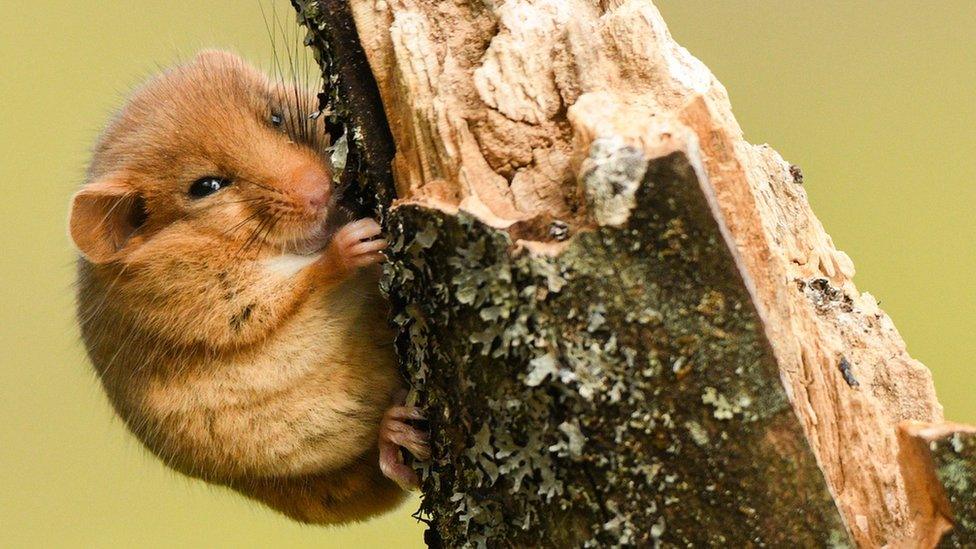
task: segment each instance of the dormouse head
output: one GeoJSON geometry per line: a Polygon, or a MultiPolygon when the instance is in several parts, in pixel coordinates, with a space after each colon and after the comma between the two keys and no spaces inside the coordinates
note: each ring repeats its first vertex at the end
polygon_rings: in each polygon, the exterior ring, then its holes
{"type": "Polygon", "coordinates": [[[333,199],[332,175],[325,155],[329,143],[322,118],[312,115],[318,103],[314,92],[291,83],[272,80],[232,53],[205,50],[188,63],[174,67],[151,80],[133,95],[104,132],[95,147],[87,181],[72,199],[69,223],[70,236],[84,258],[93,265],[121,263],[136,254],[151,254],[153,246],[176,247],[180,241],[205,240],[214,248],[253,257],[267,252],[306,254],[320,249],[325,244],[327,219],[333,199]]]}

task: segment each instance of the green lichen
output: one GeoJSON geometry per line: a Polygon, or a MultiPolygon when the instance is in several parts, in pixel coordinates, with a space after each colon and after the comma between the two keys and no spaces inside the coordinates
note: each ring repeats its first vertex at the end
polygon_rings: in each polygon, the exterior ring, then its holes
{"type": "Polygon", "coordinates": [[[957,432],[929,444],[937,477],[945,491],[954,525],[952,530],[941,539],[939,547],[950,548],[976,547],[976,480],[976,434],[957,432]]]}
{"type": "Polygon", "coordinates": [[[840,519],[780,383],[778,369],[762,333],[761,324],[684,156],[676,154],[634,167],[631,149],[623,166],[603,165],[613,177],[641,172],[632,207],[620,226],[580,232],[558,258],[514,254],[510,237],[462,213],[455,216],[414,206],[399,207],[389,217],[395,240],[384,283],[397,313],[398,351],[415,400],[428,411],[434,451],[432,463],[422,469],[423,515],[430,519],[433,538],[450,547],[541,546],[766,545],[823,546],[846,538],[840,519]]]}

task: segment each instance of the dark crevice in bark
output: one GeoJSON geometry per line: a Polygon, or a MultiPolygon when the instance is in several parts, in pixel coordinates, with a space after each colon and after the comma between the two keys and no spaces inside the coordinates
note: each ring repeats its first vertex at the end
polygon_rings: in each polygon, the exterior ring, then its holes
{"type": "Polygon", "coordinates": [[[291,0],[297,12],[299,23],[308,29],[304,44],[311,47],[325,79],[325,90],[320,96],[320,108],[326,115],[334,143],[343,133],[352,144],[342,180],[352,191],[345,203],[360,214],[371,213],[377,200],[382,208],[387,208],[395,197],[391,164],[396,151],[375,80],[360,42],[349,5],[346,0],[291,0]]]}

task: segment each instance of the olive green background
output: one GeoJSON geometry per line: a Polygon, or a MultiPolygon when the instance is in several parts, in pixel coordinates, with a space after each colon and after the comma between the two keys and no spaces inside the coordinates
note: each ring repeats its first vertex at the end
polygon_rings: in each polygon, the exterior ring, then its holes
{"type": "MultiPolygon", "coordinates": [[[[271,48],[259,7],[275,5],[290,27],[292,16],[285,0],[113,1],[1,1],[0,37],[0,309],[0,547],[419,547],[421,528],[409,516],[416,502],[381,520],[337,529],[298,526],[229,492],[179,477],[150,457],[113,417],[85,360],[72,318],[73,252],[64,232],[68,197],[81,180],[88,149],[109,114],[131,88],[156,69],[205,46],[230,47],[267,66],[271,48]]],[[[730,92],[738,118],[752,143],[768,142],[803,169],[813,206],[837,244],[856,260],[858,287],[875,295],[896,322],[913,354],[932,368],[948,418],[976,423],[975,372],[976,290],[971,280],[976,267],[976,1],[771,1],[662,0],[658,3],[678,40],[711,67],[730,92]]]]}

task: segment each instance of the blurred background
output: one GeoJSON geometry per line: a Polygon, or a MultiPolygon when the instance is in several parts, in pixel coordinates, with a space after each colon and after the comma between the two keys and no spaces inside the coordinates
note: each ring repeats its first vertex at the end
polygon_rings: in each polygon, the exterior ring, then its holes
{"type": "MultiPolygon", "coordinates": [[[[260,8],[277,11],[291,30],[292,10],[284,0],[82,1],[1,2],[0,159],[0,341],[0,547],[421,547],[422,526],[410,518],[416,500],[392,515],[364,524],[330,529],[299,526],[232,493],[179,477],[150,457],[114,418],[86,362],[73,320],[73,252],[65,232],[67,200],[82,179],[88,149],[109,115],[131,88],[157,69],[208,45],[231,48],[267,67],[271,48],[260,8]]],[[[803,169],[812,205],[837,244],[856,261],[858,287],[875,295],[894,320],[914,355],[932,369],[947,418],[976,423],[976,359],[976,283],[976,104],[976,4],[973,0],[907,1],[656,0],[677,39],[711,68],[729,90],[737,117],[752,143],[768,142],[803,169]]]]}

